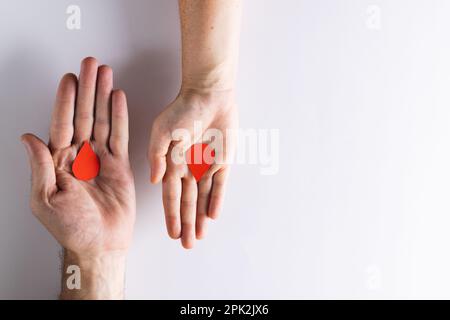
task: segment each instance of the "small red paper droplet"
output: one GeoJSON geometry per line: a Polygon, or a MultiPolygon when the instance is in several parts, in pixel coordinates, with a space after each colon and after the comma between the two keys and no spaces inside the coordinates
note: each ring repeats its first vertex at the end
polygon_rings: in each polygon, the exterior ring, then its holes
{"type": "Polygon", "coordinates": [[[215,150],[211,148],[208,144],[195,144],[187,151],[186,156],[187,164],[190,170],[197,182],[198,182],[211,166],[213,162],[215,155],[215,150]]]}
{"type": "Polygon", "coordinates": [[[89,142],[87,140],[81,148],[72,165],[72,170],[74,175],[77,179],[85,181],[90,180],[94,178],[98,175],[100,168],[100,162],[98,157],[93,150],[89,142]]]}

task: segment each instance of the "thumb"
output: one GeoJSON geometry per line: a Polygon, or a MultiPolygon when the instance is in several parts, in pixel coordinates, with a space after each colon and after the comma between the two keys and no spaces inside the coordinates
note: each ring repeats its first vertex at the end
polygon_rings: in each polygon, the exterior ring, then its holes
{"type": "Polygon", "coordinates": [[[20,138],[26,149],[32,171],[32,193],[41,192],[56,184],[54,165],[52,156],[46,144],[42,140],[31,134],[25,134],[20,138]]]}
{"type": "Polygon", "coordinates": [[[163,177],[165,173],[167,165],[166,164],[166,156],[171,143],[171,138],[170,134],[165,133],[159,130],[155,129],[155,126],[153,126],[151,134],[148,152],[148,159],[150,163],[151,175],[151,183],[158,183],[163,177]]]}

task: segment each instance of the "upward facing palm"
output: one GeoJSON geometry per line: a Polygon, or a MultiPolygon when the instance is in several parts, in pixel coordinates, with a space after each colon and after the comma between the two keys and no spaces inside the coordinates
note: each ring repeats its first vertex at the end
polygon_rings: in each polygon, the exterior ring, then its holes
{"type": "Polygon", "coordinates": [[[33,173],[31,206],[34,213],[59,242],[67,249],[75,253],[94,254],[103,251],[126,250],[130,243],[135,216],[135,196],[134,185],[128,157],[128,119],[125,93],[121,91],[113,91],[113,83],[112,70],[106,66],[98,67],[97,61],[92,58],[87,58],[82,62],[79,80],[74,74],[67,74],[62,78],[58,90],[50,130],[50,141],[48,146],[31,134],[24,135],[23,140],[29,153],[33,173]],[[98,176],[89,181],[77,180],[72,173],[72,164],[81,146],[85,141],[89,141],[100,160],[100,171],[98,176]]]}

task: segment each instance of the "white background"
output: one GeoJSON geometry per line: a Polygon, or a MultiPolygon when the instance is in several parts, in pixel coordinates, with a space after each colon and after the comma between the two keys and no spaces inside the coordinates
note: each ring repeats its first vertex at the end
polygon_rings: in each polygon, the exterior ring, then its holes
{"type": "Polygon", "coordinates": [[[77,72],[81,58],[91,55],[114,67],[116,84],[128,92],[131,117],[131,155],[137,183],[138,215],[133,245],[129,257],[126,286],[126,297],[140,299],[171,298],[450,298],[450,262],[448,248],[450,241],[450,40],[450,2],[445,0],[245,0],[238,91],[242,129],[280,129],[279,173],[273,176],[261,176],[258,165],[234,165],[224,211],[220,220],[211,225],[207,239],[199,242],[194,250],[187,251],[166,236],[159,186],[151,186],[145,157],[150,126],[155,115],[176,95],[179,84],[179,26],[176,0],[42,1],[0,0],[0,168],[1,172],[0,271],[0,298],[56,298],[59,290],[59,246],[31,214],[29,207],[29,168],[19,135],[30,130],[46,139],[53,99],[58,80],[64,72],[77,72]],[[66,30],[66,11],[69,4],[80,5],[82,14],[82,30],[66,30]],[[371,30],[367,10],[371,4],[381,8],[381,29],[371,30]]]}

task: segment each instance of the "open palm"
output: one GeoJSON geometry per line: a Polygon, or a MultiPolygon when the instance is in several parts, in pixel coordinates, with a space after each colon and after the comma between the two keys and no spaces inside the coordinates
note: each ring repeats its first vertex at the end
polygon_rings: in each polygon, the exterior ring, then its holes
{"type": "Polygon", "coordinates": [[[170,237],[174,239],[181,238],[181,242],[184,248],[191,249],[194,245],[195,239],[201,239],[205,237],[208,218],[215,219],[219,216],[224,199],[226,183],[229,172],[229,162],[233,155],[235,147],[235,135],[238,124],[238,114],[234,99],[233,92],[224,91],[211,93],[181,92],[176,99],[161,112],[153,123],[148,153],[151,167],[152,182],[156,183],[162,180],[162,191],[167,230],[170,237]],[[221,134],[221,148],[215,150],[215,156],[214,163],[198,182],[194,178],[185,163],[173,161],[172,156],[172,149],[176,155],[188,149],[194,143],[205,143],[210,144],[212,139],[205,134],[211,129],[221,134]],[[184,141],[182,137],[174,139],[173,133],[180,129],[186,130],[189,136],[184,141]],[[197,133],[195,129],[196,124],[202,128],[197,133]]]}
{"type": "Polygon", "coordinates": [[[126,97],[122,91],[114,91],[112,69],[106,66],[99,66],[95,58],[87,58],[82,62],[79,80],[74,74],[67,74],[62,78],[58,90],[50,130],[50,140],[48,146],[32,134],[26,134],[22,138],[28,152],[32,169],[32,189],[31,206],[33,212],[64,248],[78,254],[96,254],[100,252],[126,250],[130,244],[135,217],[135,195],[134,184],[128,157],[128,121],[126,97]],[[100,158],[100,171],[98,176],[89,181],[82,181],[75,178],[72,173],[72,164],[81,146],[87,140],[100,158]]]}

